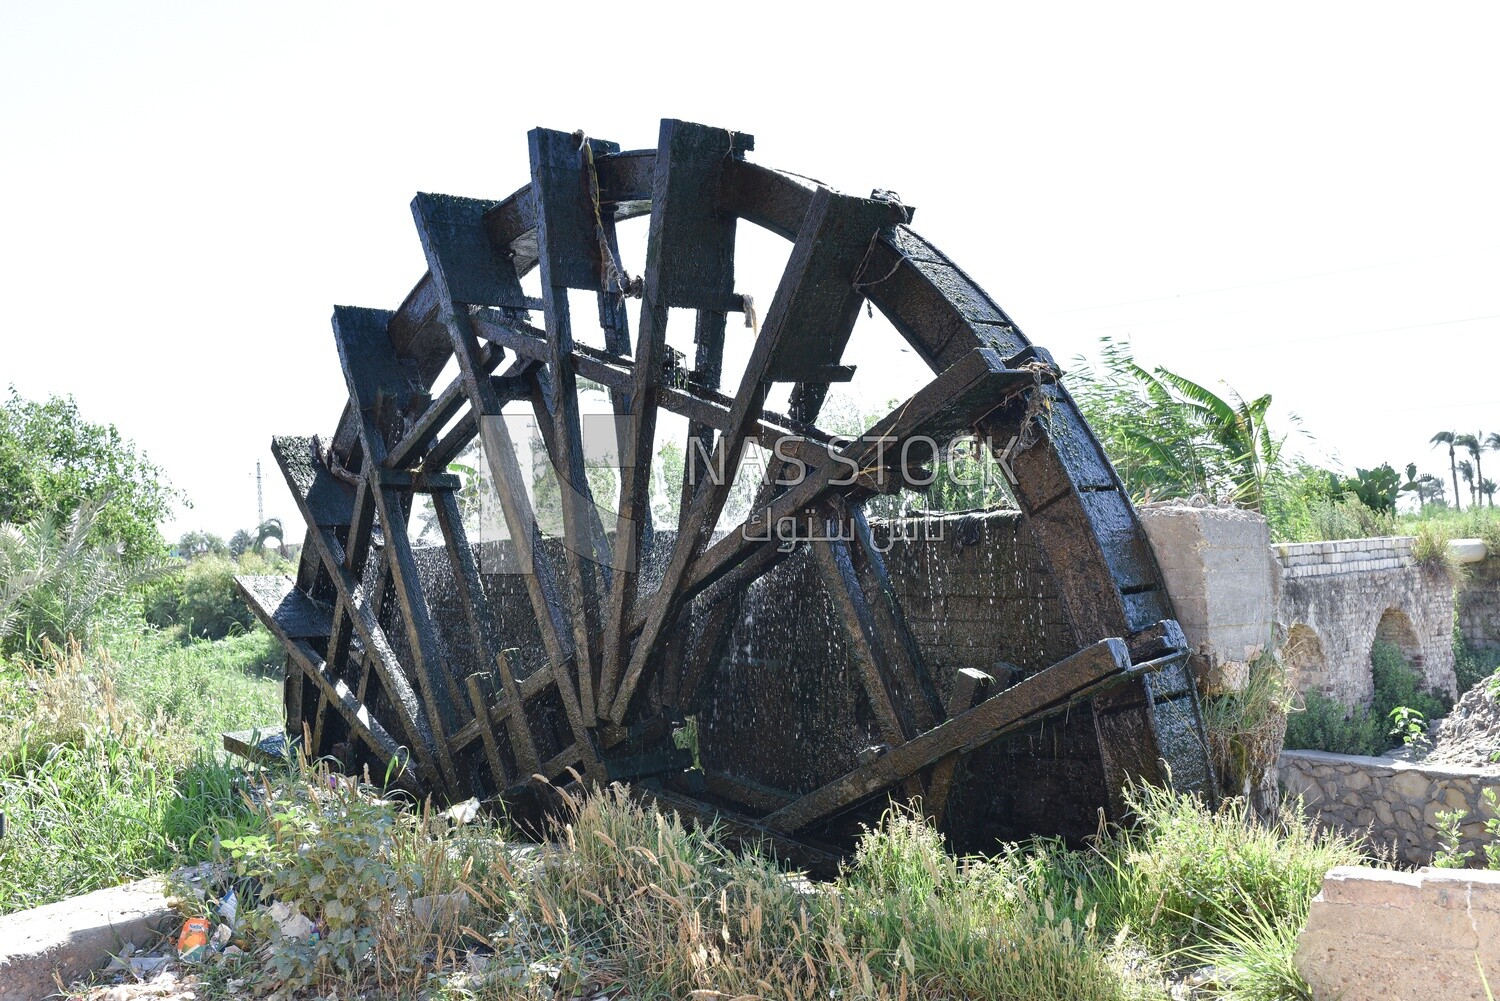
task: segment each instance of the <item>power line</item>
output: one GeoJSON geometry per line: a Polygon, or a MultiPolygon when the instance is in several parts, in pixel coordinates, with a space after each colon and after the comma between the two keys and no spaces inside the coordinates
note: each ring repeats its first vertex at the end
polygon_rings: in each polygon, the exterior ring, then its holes
{"type": "Polygon", "coordinates": [[[1253,288],[1304,280],[1385,268],[1462,256],[1495,253],[1500,247],[1488,247],[1355,267],[1322,272],[1310,273],[1256,282],[1211,288],[1154,297],[1080,307],[1035,315],[1037,319],[1103,309],[1165,301],[1220,292],[1253,288]]]}

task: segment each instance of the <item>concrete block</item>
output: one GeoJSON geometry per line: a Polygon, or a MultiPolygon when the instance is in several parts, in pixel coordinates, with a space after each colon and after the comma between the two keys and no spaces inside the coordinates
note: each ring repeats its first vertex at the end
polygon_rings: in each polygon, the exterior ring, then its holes
{"type": "Polygon", "coordinates": [[[25,911],[0,916],[0,1001],[37,1001],[55,994],[57,977],[67,985],[104,965],[130,941],[143,948],[160,933],[173,931],[180,918],[170,908],[160,879],[148,879],[98,891],[25,911]]]}
{"type": "Polygon", "coordinates": [[[1486,995],[1476,958],[1493,984],[1500,983],[1500,872],[1453,870],[1423,870],[1412,873],[1357,867],[1337,867],[1327,874],[1321,892],[1314,901],[1296,953],[1296,965],[1319,999],[1340,997],[1348,1001],[1421,1001],[1445,999],[1485,1001],[1486,995]]]}
{"type": "Polygon", "coordinates": [[[1164,576],[1168,591],[1188,639],[1196,655],[1194,666],[1206,691],[1232,690],[1243,685],[1248,651],[1261,649],[1271,638],[1282,571],[1272,552],[1286,564],[1303,570],[1319,560],[1316,552],[1300,546],[1271,547],[1264,518],[1255,512],[1181,505],[1163,505],[1144,508],[1138,514],[1160,564],[1173,568],[1164,576]]]}

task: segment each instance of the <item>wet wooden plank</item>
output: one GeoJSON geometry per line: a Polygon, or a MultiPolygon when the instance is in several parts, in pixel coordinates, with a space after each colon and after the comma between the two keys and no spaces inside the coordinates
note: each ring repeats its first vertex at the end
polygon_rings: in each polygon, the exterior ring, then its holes
{"type": "Polygon", "coordinates": [[[498,203],[443,194],[419,193],[412,202],[413,215],[421,220],[424,244],[432,247],[442,262],[442,278],[448,297],[454,302],[524,310],[528,306],[516,270],[509,258],[495,253],[484,227],[484,218],[498,203]]]}
{"type": "MultiPolygon", "coordinates": [[[[511,712],[506,721],[513,751],[523,778],[537,772],[541,766],[539,754],[529,727],[525,708],[527,696],[516,680],[512,662],[512,654],[520,651],[501,650],[497,656],[497,667],[511,712]]],[[[543,674],[540,670],[534,677],[543,674]]],[[[551,669],[542,669],[550,673],[551,669]]]]}
{"type": "Polygon", "coordinates": [[[475,724],[484,750],[485,758],[497,789],[503,789],[519,780],[519,776],[509,774],[505,767],[495,735],[487,692],[484,683],[484,674],[476,672],[468,675],[465,681],[471,703],[475,712],[475,724]]]}
{"type": "Polygon", "coordinates": [[[425,396],[414,373],[395,356],[386,333],[392,314],[387,311],[337,306],[333,319],[334,334],[351,399],[362,415],[361,440],[366,461],[365,478],[379,514],[386,553],[422,701],[436,745],[439,762],[450,782],[459,781],[453,765],[451,736],[473,716],[466,699],[449,673],[418,572],[407,525],[408,511],[402,495],[413,486],[411,475],[382,467],[389,443],[400,439],[402,424],[383,419],[382,408],[386,400],[399,412],[410,412],[413,401],[425,396]]]}
{"type": "Polygon", "coordinates": [[[275,622],[275,633],[290,640],[307,639],[327,639],[332,626],[332,611],[328,607],[316,602],[298,589],[293,578],[283,575],[255,576],[238,574],[234,579],[235,585],[253,612],[264,622],[275,622]]]}
{"type": "MultiPolygon", "coordinates": [[[[615,571],[603,625],[600,702],[612,702],[628,648],[625,625],[636,598],[639,559],[650,520],[651,461],[656,431],[668,315],[671,308],[718,308],[733,291],[735,218],[722,210],[720,196],[722,163],[749,148],[753,139],[724,130],[665,118],[661,123],[653,170],[651,218],[648,236],[640,326],[629,393],[633,418],[621,423],[627,432],[621,444],[621,501],[615,528],[613,563],[615,571]]],[[[720,346],[723,323],[719,312],[720,346]]]]}
{"type": "MultiPolygon", "coordinates": [[[[972,668],[961,668],[955,676],[946,707],[948,717],[957,717],[968,711],[992,689],[995,679],[990,675],[972,668]]],[[[956,753],[940,759],[932,768],[923,805],[925,813],[933,823],[941,825],[960,758],[956,753]]]]}
{"type": "MultiPolygon", "coordinates": [[[[414,205],[414,216],[433,280],[478,435],[526,583],[527,592],[550,665],[559,666],[573,660],[572,628],[558,594],[555,571],[540,545],[541,535],[526,489],[516,450],[501,414],[505,401],[497,391],[484,367],[484,356],[470,313],[447,292],[444,242],[428,238],[426,221],[419,205],[414,205]]],[[[495,256],[504,256],[492,246],[495,256]]]]}
{"type": "Polygon", "coordinates": [[[807,367],[822,358],[816,345],[828,332],[817,323],[838,331],[840,323],[852,325],[861,297],[853,287],[870,241],[881,226],[893,222],[898,208],[888,203],[842,196],[821,187],[813,198],[744,373],[725,429],[716,444],[712,466],[726,475],[701,483],[679,531],[668,566],[606,716],[619,723],[658,651],[663,629],[678,616],[683,599],[681,589],[691,565],[718,521],[740,461],[745,440],[762,411],[770,380],[800,381],[807,367]]]}
{"type": "Polygon", "coordinates": [[[789,834],[833,815],[887,789],[904,778],[954,752],[968,753],[1015,729],[1060,711],[1113,679],[1124,681],[1130,661],[1124,640],[1106,639],[1090,646],[909,741],[869,763],[856,768],[765,818],[765,826],[789,834]]]}
{"type": "Polygon", "coordinates": [[[601,652],[598,646],[610,552],[587,477],[573,356],[574,346],[567,289],[605,290],[618,280],[591,187],[593,155],[618,151],[617,145],[600,140],[539,128],[528,134],[548,355],[552,434],[548,450],[560,488],[564,534],[565,590],[571,613],[578,694],[585,724],[591,727],[596,719],[601,652]]]}
{"type": "MultiPolygon", "coordinates": [[[[392,704],[404,739],[416,759],[434,775],[439,774],[433,737],[417,696],[393,650],[360,583],[343,564],[343,549],[330,526],[318,526],[307,537],[313,555],[321,561],[340,601],[348,605],[353,623],[392,704]]],[[[277,437],[273,439],[272,453],[282,471],[300,511],[309,524],[316,524],[309,498],[320,493],[326,498],[336,492],[335,487],[343,487],[318,460],[310,438],[277,437]]]]}

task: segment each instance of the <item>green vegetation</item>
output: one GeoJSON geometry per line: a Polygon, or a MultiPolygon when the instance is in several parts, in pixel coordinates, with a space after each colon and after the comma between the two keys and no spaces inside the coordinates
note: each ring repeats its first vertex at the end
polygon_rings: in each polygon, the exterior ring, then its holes
{"type": "Polygon", "coordinates": [[[1272,816],[1281,803],[1275,768],[1284,743],[1288,719],[1294,700],[1288,681],[1287,668],[1274,644],[1268,644],[1266,650],[1248,665],[1245,683],[1239,690],[1204,698],[1201,704],[1206,733],[1221,788],[1230,795],[1241,797],[1263,818],[1272,816]]]}
{"type": "Polygon", "coordinates": [[[161,634],[120,632],[94,647],[49,648],[37,660],[0,663],[0,793],[7,819],[6,837],[0,840],[0,913],[34,906],[212,856],[215,838],[242,830],[248,816],[238,787],[241,771],[214,749],[220,731],[266,723],[279,717],[280,684],[271,677],[281,651],[265,632],[257,632],[214,643],[182,644],[161,634]]]}
{"type": "Polygon", "coordinates": [[[224,554],[201,555],[182,566],[180,571],[152,588],[146,602],[145,617],[150,624],[165,629],[179,627],[186,635],[198,638],[216,639],[246,631],[254,626],[256,620],[235,589],[233,578],[237,575],[293,574],[295,568],[272,549],[258,550],[252,547],[236,559],[224,554]]]}
{"type": "Polygon", "coordinates": [[[1290,716],[1286,734],[1285,747],[1369,756],[1380,756],[1406,736],[1406,730],[1393,734],[1394,715],[1399,708],[1431,720],[1445,715],[1452,706],[1446,697],[1424,690],[1422,679],[1394,645],[1377,639],[1371,653],[1374,696],[1370,707],[1347,707],[1316,692],[1309,692],[1305,697],[1303,708],[1290,716]]]}
{"type": "Polygon", "coordinates": [[[1065,382],[1135,502],[1202,496],[1213,502],[1229,502],[1265,514],[1273,540],[1285,542],[1334,540],[1416,533],[1418,525],[1429,520],[1447,528],[1447,538],[1473,537],[1496,531],[1495,484],[1483,475],[1483,454],[1500,449],[1500,433],[1438,432],[1431,443],[1448,451],[1448,477],[1419,472],[1416,462],[1406,463],[1404,479],[1389,462],[1348,476],[1303,461],[1288,444],[1301,432],[1295,414],[1283,430],[1268,423],[1271,396],[1246,397],[1227,386],[1219,393],[1160,366],[1148,371],[1137,363],[1126,345],[1103,337],[1098,364],[1079,358],[1065,382]],[[1417,512],[1398,515],[1397,500],[1403,493],[1416,497],[1417,512]],[[1468,510],[1463,505],[1460,480],[1468,484],[1468,510]],[[1443,498],[1450,479],[1455,494],[1451,504],[1443,498]]]}
{"type": "Polygon", "coordinates": [[[171,488],[162,470],[135,449],[113,426],[85,421],[72,398],[52,397],[43,402],[24,400],[12,386],[0,412],[0,523],[20,524],[48,518],[65,525],[87,501],[96,505],[97,541],[108,547],[121,546],[127,562],[165,554],[158,526],[182,496],[171,488]]]}
{"type": "MultiPolygon", "coordinates": [[[[1475,851],[1461,848],[1463,837],[1461,826],[1468,816],[1468,812],[1464,810],[1437,811],[1440,848],[1434,855],[1433,866],[1441,868],[1466,868],[1475,855],[1475,851]]],[[[1482,798],[1488,814],[1483,823],[1485,838],[1482,848],[1487,869],[1500,871],[1500,795],[1494,787],[1483,789],[1482,798]]]]}
{"type": "Polygon", "coordinates": [[[1224,396],[1160,366],[1149,372],[1136,363],[1128,347],[1107,338],[1101,339],[1101,361],[1096,367],[1081,359],[1066,379],[1068,386],[1132,496],[1140,501],[1204,495],[1214,500],[1224,499],[1253,510],[1269,512],[1289,470],[1285,433],[1277,434],[1266,419],[1273,398],[1267,393],[1249,400],[1230,388],[1224,396]]]}
{"type": "Polygon", "coordinates": [[[574,803],[554,850],[511,844],[502,825],[483,819],[465,824],[377,798],[374,790],[315,770],[262,789],[259,829],[224,843],[240,878],[240,956],[223,956],[203,970],[200,997],[310,989],[320,994],[542,999],[606,992],[625,997],[800,997],[1166,1000],[1170,978],[1211,963],[1220,996],[1249,999],[1308,997],[1291,961],[1295,936],[1328,868],[1363,861],[1352,842],[1318,833],[1293,809],[1269,826],[1256,823],[1241,800],[1210,811],[1192,799],[1153,789],[1137,789],[1130,804],[1141,822],[1129,831],[1111,830],[1081,851],[1050,841],[1005,846],[991,858],[955,858],[919,816],[895,810],[865,834],[837,882],[826,887],[791,878],[759,851],[730,851],[713,831],[694,831],[635,802],[618,786],[574,803]],[[467,952],[475,946],[498,954],[476,973],[467,952]],[[305,920],[321,928],[316,939],[294,933],[305,920]]]}
{"type": "Polygon", "coordinates": [[[55,514],[38,514],[26,525],[0,523],[0,655],[21,650],[37,651],[46,642],[61,646],[73,638],[89,640],[105,615],[118,610],[138,587],[165,575],[166,567],[153,557],[130,563],[116,551],[116,545],[104,541],[102,528],[95,523],[100,508],[88,500],[74,511],[66,528],[59,525],[55,514]]]}

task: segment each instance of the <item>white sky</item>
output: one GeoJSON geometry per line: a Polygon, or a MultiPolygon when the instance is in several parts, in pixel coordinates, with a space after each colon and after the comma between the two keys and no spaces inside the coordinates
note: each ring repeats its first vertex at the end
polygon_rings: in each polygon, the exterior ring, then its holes
{"type": "MultiPolygon", "coordinates": [[[[501,198],[527,179],[525,131],[538,124],[613,139],[628,148],[654,145],[658,119],[669,115],[755,133],[755,161],[818,177],[847,192],[892,188],[917,207],[916,226],[987,288],[1034,339],[1063,360],[1093,349],[1100,334],[1131,337],[1140,360],[1251,394],[1268,392],[1346,466],[1409,462],[1445,474],[1446,457],[1426,445],[1437,429],[1500,431],[1500,137],[1500,7],[1450,4],[1058,5],[849,5],[455,4],[104,4],[0,1],[0,291],[5,295],[0,379],[29,396],[72,392],[89,418],[117,423],[195,502],[167,531],[201,527],[226,535],[255,521],[254,462],[266,464],[268,515],[299,522],[268,453],[271,434],[330,432],[344,397],[327,321],[334,302],[394,308],[424,269],[408,206],[416,190],[501,198]]],[[[874,391],[910,380],[909,356],[855,358],[874,391]]],[[[767,304],[775,281],[751,264],[740,285],[767,304]]]]}

